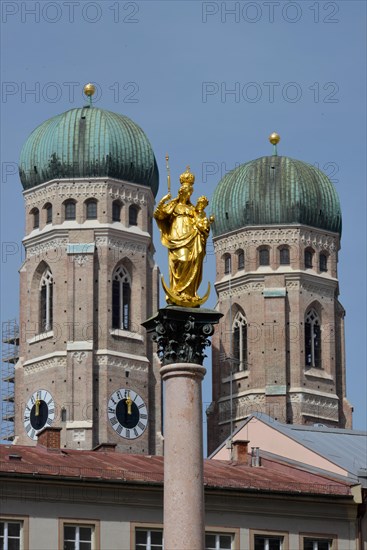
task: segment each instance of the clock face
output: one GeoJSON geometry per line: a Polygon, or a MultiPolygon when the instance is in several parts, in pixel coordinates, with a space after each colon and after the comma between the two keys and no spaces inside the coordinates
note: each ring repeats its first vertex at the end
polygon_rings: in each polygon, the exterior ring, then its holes
{"type": "Polygon", "coordinates": [[[136,439],[142,435],[146,428],[148,420],[148,416],[146,404],[139,394],[129,389],[121,388],[112,394],[108,403],[108,417],[112,427],[120,437],[127,439],[136,439]]]}
{"type": "Polygon", "coordinates": [[[33,440],[37,440],[37,432],[44,428],[46,425],[51,426],[55,417],[55,404],[52,395],[47,390],[41,389],[33,393],[27,403],[24,414],[24,426],[28,436],[33,440]]]}

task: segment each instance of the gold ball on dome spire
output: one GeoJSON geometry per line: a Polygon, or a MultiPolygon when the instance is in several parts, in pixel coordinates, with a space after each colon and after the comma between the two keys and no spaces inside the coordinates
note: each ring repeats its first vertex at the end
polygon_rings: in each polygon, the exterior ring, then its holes
{"type": "Polygon", "coordinates": [[[93,96],[95,94],[96,88],[92,83],[89,83],[85,85],[83,90],[85,95],[89,97],[93,96]]]}
{"type": "Polygon", "coordinates": [[[280,140],[281,139],[278,133],[274,132],[269,136],[269,142],[274,145],[276,145],[280,140]]]}

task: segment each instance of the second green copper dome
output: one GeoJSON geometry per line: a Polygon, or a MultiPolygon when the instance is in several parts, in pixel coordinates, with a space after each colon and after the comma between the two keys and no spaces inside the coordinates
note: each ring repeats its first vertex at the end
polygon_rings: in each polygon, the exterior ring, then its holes
{"type": "Polygon", "coordinates": [[[280,156],[268,156],[251,161],[242,165],[225,175],[216,187],[211,203],[212,211],[215,217],[212,233],[216,236],[251,225],[294,224],[303,224],[334,232],[341,233],[341,210],[337,193],[332,183],[324,173],[315,167],[302,161],[280,156]]]}

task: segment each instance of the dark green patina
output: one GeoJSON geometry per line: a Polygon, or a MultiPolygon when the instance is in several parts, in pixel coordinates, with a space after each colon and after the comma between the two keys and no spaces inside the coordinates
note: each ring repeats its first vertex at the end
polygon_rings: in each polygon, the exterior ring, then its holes
{"type": "Polygon", "coordinates": [[[76,178],[109,177],[149,186],[155,196],[158,190],[159,174],[153,150],[148,139],[142,129],[128,117],[94,107],[87,107],[73,109],[58,115],[46,121],[34,130],[23,147],[20,158],[19,168],[21,181],[25,190],[52,179],[76,178]]]}
{"type": "Polygon", "coordinates": [[[334,232],[341,234],[341,211],[337,192],[328,177],[321,171],[315,167],[304,162],[286,157],[276,156],[270,156],[257,159],[244,164],[225,175],[216,188],[211,203],[211,208],[215,218],[212,235],[216,236],[251,225],[294,224],[303,224],[334,232]]]}

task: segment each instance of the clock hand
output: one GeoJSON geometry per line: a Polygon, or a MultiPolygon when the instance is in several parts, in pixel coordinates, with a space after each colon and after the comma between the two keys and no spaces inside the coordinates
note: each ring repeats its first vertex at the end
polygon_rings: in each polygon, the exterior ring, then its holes
{"type": "Polygon", "coordinates": [[[39,393],[37,393],[37,395],[35,403],[35,415],[36,417],[39,416],[40,408],[41,399],[39,397],[39,393]]]}
{"type": "Polygon", "coordinates": [[[125,403],[126,401],[127,410],[127,414],[130,415],[132,414],[132,400],[129,393],[128,392],[125,403]]]}

